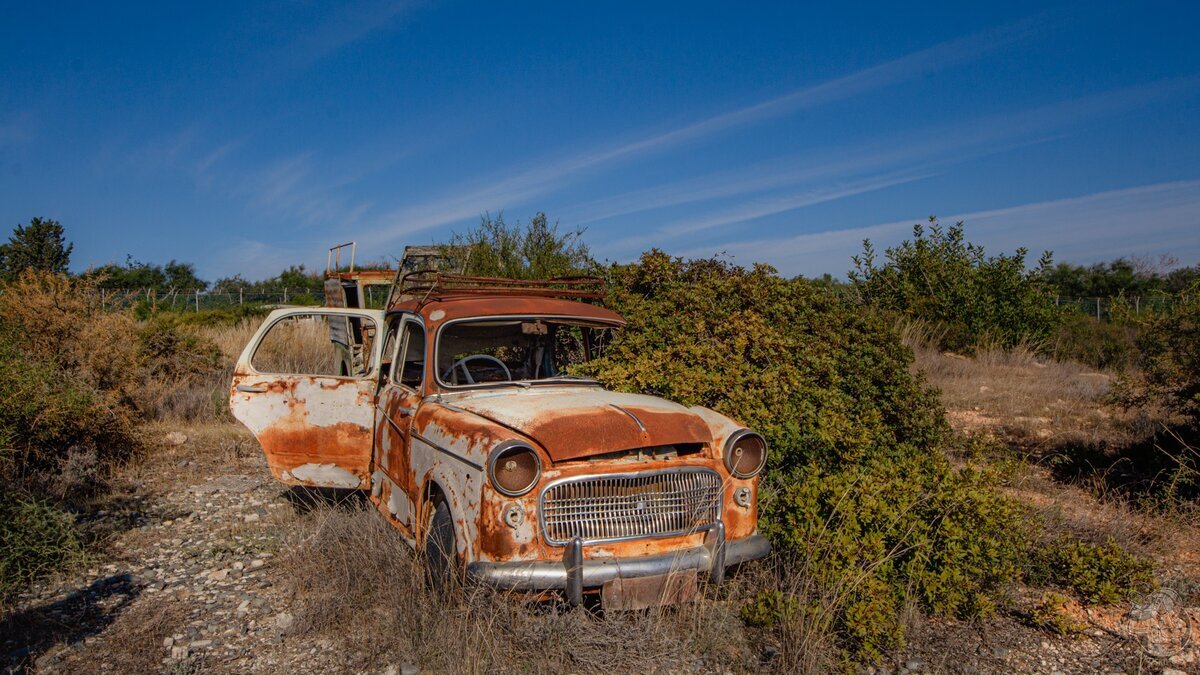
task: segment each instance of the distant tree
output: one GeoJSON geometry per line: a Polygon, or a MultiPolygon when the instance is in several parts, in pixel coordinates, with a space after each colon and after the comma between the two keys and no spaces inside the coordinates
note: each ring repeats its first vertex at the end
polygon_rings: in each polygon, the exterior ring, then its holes
{"type": "Polygon", "coordinates": [[[212,288],[213,292],[220,293],[235,293],[239,291],[245,291],[253,289],[254,285],[239,274],[235,274],[234,276],[221,278],[214,282],[212,288]]]}
{"type": "Polygon", "coordinates": [[[179,262],[173,259],[163,267],[167,287],[183,290],[207,290],[209,285],[207,281],[200,279],[196,274],[194,264],[179,262]]]}
{"type": "Polygon", "coordinates": [[[323,280],[320,274],[308,272],[304,264],[290,266],[273,279],[265,280],[262,284],[278,288],[301,289],[308,291],[320,291],[323,287],[323,280]]]}
{"type": "Polygon", "coordinates": [[[493,218],[488,214],[483,215],[478,227],[463,234],[457,233],[452,235],[449,247],[458,255],[460,250],[466,250],[466,274],[521,279],[541,279],[585,273],[596,268],[596,264],[582,238],[582,228],[560,233],[558,222],[550,223],[544,212],[539,212],[525,224],[518,222],[510,226],[505,222],[502,212],[493,218]]]}
{"type": "Polygon", "coordinates": [[[1046,338],[1059,320],[1046,278],[1051,262],[1051,253],[1044,253],[1035,269],[1028,269],[1026,262],[1027,249],[1019,248],[1011,255],[987,256],[982,247],[965,241],[963,222],[944,229],[932,216],[928,229],[915,224],[912,239],[886,250],[883,263],[878,265],[875,252],[869,240],[864,241],[864,253],[853,258],[855,269],[848,274],[854,291],[865,304],[912,318],[931,322],[944,331],[943,346],[954,349],[970,349],[983,342],[996,342],[1008,348],[1024,341],[1036,343],[1046,338]]]}
{"type": "Polygon", "coordinates": [[[0,246],[0,278],[11,281],[27,268],[55,273],[66,273],[69,265],[73,245],[65,240],[64,229],[58,221],[33,217],[28,226],[17,225],[7,244],[0,246]]]}
{"type": "Polygon", "coordinates": [[[105,288],[173,290],[184,291],[207,290],[209,283],[197,276],[193,264],[180,262],[173,259],[164,266],[138,261],[127,255],[125,265],[109,264],[89,271],[86,275],[102,279],[100,285],[105,288]]]}

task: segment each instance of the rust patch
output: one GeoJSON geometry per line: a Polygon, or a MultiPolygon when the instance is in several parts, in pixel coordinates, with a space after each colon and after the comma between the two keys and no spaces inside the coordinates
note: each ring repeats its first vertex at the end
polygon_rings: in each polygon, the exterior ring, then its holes
{"type": "Polygon", "coordinates": [[[636,611],[661,606],[676,605],[695,600],[698,595],[698,577],[695,570],[687,570],[665,574],[628,579],[617,578],[603,584],[601,595],[601,601],[605,611],[636,611]]]}
{"type": "Polygon", "coordinates": [[[332,464],[360,478],[359,487],[367,487],[370,466],[369,455],[364,455],[363,448],[371,445],[371,430],[348,422],[342,422],[330,427],[289,428],[277,424],[259,433],[259,440],[264,449],[270,469],[276,477],[290,484],[319,486],[321,484],[302,480],[292,476],[291,471],[306,464],[332,464]]]}

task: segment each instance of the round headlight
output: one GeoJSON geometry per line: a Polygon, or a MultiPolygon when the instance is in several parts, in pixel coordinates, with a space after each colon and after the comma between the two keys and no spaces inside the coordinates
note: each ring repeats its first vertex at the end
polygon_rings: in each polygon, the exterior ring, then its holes
{"type": "Polygon", "coordinates": [[[489,477],[496,490],[505,495],[515,497],[525,494],[537,483],[541,474],[541,461],[536,451],[524,443],[512,441],[498,445],[489,455],[488,471],[489,477]]]}
{"type": "Polygon", "coordinates": [[[765,464],[767,456],[767,444],[761,436],[754,432],[743,429],[730,436],[726,443],[724,455],[725,464],[730,473],[739,478],[749,478],[759,473],[765,464]]]}

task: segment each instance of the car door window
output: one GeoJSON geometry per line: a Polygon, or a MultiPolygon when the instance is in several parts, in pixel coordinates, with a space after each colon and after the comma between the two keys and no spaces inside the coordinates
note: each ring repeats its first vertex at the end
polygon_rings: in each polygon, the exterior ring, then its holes
{"type": "Polygon", "coordinates": [[[425,361],[425,336],[423,327],[416,321],[412,319],[405,321],[402,330],[401,355],[393,365],[393,378],[401,384],[414,389],[420,389],[423,380],[425,361]]]}
{"type": "Polygon", "coordinates": [[[250,366],[259,373],[365,377],[371,370],[370,356],[376,327],[374,321],[367,317],[355,316],[298,313],[282,317],[273,324],[260,341],[251,358],[250,366]]]}

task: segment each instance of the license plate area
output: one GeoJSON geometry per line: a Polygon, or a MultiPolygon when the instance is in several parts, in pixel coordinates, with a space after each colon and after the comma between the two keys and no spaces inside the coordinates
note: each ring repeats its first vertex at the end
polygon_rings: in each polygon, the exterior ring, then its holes
{"type": "Polygon", "coordinates": [[[604,583],[601,590],[601,598],[604,609],[614,611],[632,611],[667,605],[675,605],[692,601],[698,596],[698,577],[695,570],[684,570],[671,573],[626,579],[618,578],[604,583]]]}

